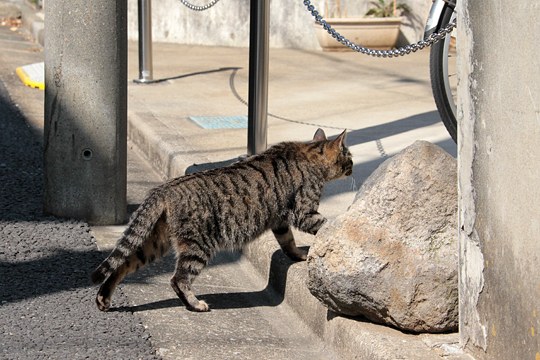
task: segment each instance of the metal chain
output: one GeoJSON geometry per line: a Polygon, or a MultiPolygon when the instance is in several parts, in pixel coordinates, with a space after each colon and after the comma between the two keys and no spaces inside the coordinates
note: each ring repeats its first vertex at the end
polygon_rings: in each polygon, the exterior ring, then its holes
{"type": "Polygon", "coordinates": [[[207,10],[215,5],[220,1],[218,0],[213,0],[209,3],[205,5],[200,6],[191,4],[186,0],[180,0],[180,2],[188,8],[194,11],[203,11],[207,10]]]}
{"type": "Polygon", "coordinates": [[[382,158],[388,158],[388,155],[385,150],[382,144],[382,143],[381,139],[377,139],[376,141],[375,139],[376,146],[379,153],[382,158]]]}
{"type": "Polygon", "coordinates": [[[346,38],[340,34],[325,21],[309,0],[303,0],[304,5],[305,5],[315,19],[316,23],[320,25],[337,41],[355,51],[364,54],[376,57],[389,57],[389,58],[401,56],[420,50],[435,43],[444,38],[456,27],[456,21],[455,19],[437,32],[431,34],[426,38],[414,44],[410,44],[403,47],[390,50],[379,50],[367,48],[356,44],[346,38]]]}

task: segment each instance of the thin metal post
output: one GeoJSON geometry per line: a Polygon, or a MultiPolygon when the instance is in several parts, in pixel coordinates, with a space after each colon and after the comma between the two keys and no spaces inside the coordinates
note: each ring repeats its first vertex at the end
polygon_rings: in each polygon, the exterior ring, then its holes
{"type": "Polygon", "coordinates": [[[138,0],[138,22],[139,44],[139,78],[134,80],[135,82],[142,83],[151,82],[153,79],[152,45],[152,32],[151,9],[151,0],[138,0]]]}
{"type": "Polygon", "coordinates": [[[251,155],[259,153],[267,149],[267,119],[268,97],[268,85],[269,21],[269,0],[250,0],[250,34],[249,57],[249,84],[248,107],[248,154],[251,155]]]}

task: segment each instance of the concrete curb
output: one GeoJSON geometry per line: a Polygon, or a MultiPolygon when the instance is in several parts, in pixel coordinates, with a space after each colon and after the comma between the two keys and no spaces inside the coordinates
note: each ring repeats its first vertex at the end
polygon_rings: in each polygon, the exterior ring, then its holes
{"type": "MultiPolygon", "coordinates": [[[[424,334],[420,335],[406,334],[394,329],[359,320],[345,318],[332,314],[310,293],[306,285],[307,279],[307,269],[305,263],[293,263],[283,255],[272,235],[267,233],[244,249],[243,254],[276,291],[278,297],[287,302],[311,330],[345,359],[388,360],[396,358],[422,360],[444,359],[453,360],[472,359],[459,348],[459,334],[424,334]]],[[[156,170],[166,178],[181,175],[193,164],[209,162],[204,158],[198,158],[186,146],[185,139],[175,131],[167,127],[156,118],[145,114],[129,113],[128,118],[128,137],[141,151],[153,165],[156,170]]],[[[296,232],[300,246],[309,245],[311,240],[309,236],[296,232]]]]}
{"type": "Polygon", "coordinates": [[[186,156],[187,152],[185,146],[186,140],[178,131],[168,128],[155,117],[150,114],[136,113],[128,112],[128,139],[133,142],[150,162],[155,170],[166,179],[178,176],[184,173],[186,168],[193,164],[197,160],[190,156],[186,156]]]}

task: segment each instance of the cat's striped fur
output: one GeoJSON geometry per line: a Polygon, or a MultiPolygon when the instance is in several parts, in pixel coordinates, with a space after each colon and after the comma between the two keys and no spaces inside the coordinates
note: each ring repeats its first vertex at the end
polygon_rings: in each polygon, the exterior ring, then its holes
{"type": "Polygon", "coordinates": [[[113,290],[126,275],[162,256],[173,246],[177,259],[175,272],[170,284],[177,294],[191,311],[209,311],[208,305],[196,298],[191,288],[192,282],[218,250],[238,249],[271,228],[283,251],[293,260],[306,260],[306,253],[296,247],[290,225],[310,234],[316,234],[326,220],[317,210],[323,186],[330,180],[350,175],[352,171],[352,157],[344,143],[345,131],[333,141],[327,140],[323,131],[319,129],[310,143],[286,142],[273,146],[263,153],[226,167],[193,174],[174,179],[152,190],[148,196],[133,215],[128,227],[111,253],[92,274],[92,282],[101,284],[96,300],[99,309],[105,311],[109,309],[113,290]]]}

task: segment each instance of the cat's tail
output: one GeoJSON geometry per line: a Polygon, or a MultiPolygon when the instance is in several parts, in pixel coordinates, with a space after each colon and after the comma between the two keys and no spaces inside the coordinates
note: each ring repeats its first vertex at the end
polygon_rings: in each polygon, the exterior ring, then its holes
{"type": "Polygon", "coordinates": [[[138,208],[132,216],[128,226],[117,243],[116,246],[110,254],[94,271],[91,275],[91,279],[94,284],[98,284],[102,282],[117,269],[132,255],[136,253],[138,255],[146,239],[148,239],[156,224],[163,213],[165,208],[165,204],[159,191],[153,190],[138,208]]]}

